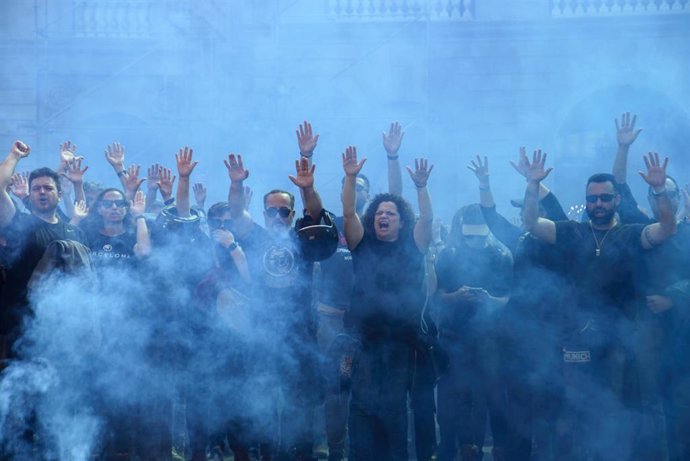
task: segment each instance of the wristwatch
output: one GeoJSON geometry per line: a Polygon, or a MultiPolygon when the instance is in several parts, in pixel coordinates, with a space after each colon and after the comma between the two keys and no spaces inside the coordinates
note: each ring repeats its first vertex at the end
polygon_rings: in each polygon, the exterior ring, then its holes
{"type": "Polygon", "coordinates": [[[240,245],[236,242],[238,241],[233,241],[227,248],[229,252],[231,252],[238,248],[239,246],[240,245]]]}

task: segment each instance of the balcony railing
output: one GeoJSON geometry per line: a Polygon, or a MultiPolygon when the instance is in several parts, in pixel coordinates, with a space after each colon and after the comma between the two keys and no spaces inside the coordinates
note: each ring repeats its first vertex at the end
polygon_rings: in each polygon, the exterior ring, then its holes
{"type": "Polygon", "coordinates": [[[552,0],[551,5],[552,17],[560,18],[575,17],[612,16],[631,15],[652,15],[675,14],[690,14],[690,0],[552,0]]]}
{"type": "Polygon", "coordinates": [[[327,0],[327,7],[328,16],[337,20],[352,20],[403,21],[418,18],[439,21],[446,21],[469,20],[474,19],[474,0],[327,0]]]}

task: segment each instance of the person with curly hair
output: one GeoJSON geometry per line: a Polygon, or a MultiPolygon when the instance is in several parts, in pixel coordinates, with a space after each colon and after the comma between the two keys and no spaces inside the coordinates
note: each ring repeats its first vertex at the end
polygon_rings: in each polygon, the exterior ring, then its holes
{"type": "Polygon", "coordinates": [[[352,396],[350,406],[350,460],[407,460],[407,395],[411,361],[424,304],[424,256],[431,241],[433,215],[430,198],[426,186],[431,170],[426,159],[416,159],[415,170],[407,169],[416,187],[420,214],[417,220],[409,204],[399,196],[392,194],[380,194],[373,198],[361,221],[355,209],[356,178],[366,160],[357,161],[356,147],[349,146],[342,155],[345,178],[342,195],[345,238],[352,253],[355,277],[351,309],[346,318],[346,326],[359,343],[352,365],[352,396]]]}

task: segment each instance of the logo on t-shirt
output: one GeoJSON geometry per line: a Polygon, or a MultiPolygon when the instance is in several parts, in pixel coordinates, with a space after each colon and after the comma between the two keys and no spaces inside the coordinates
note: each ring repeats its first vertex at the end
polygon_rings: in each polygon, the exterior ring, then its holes
{"type": "Polygon", "coordinates": [[[107,252],[111,252],[113,248],[112,245],[108,244],[105,244],[103,247],[103,251],[107,252]]]}
{"type": "Polygon", "coordinates": [[[297,254],[292,248],[284,246],[272,245],[266,249],[262,259],[263,267],[267,286],[275,288],[281,288],[289,286],[293,283],[298,274],[297,267],[297,254]]]}

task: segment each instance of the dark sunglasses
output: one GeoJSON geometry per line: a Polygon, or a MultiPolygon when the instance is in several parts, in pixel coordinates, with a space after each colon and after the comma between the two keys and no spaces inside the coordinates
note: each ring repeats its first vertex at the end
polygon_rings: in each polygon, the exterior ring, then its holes
{"type": "Polygon", "coordinates": [[[278,214],[283,218],[287,218],[292,212],[291,208],[285,207],[269,207],[264,209],[266,214],[269,218],[273,218],[278,214]]]}
{"type": "Polygon", "coordinates": [[[212,218],[208,220],[208,222],[209,226],[215,229],[224,228],[226,228],[226,225],[233,221],[231,220],[233,219],[226,219],[212,218]]]}
{"type": "Polygon", "coordinates": [[[119,208],[128,206],[127,205],[128,203],[125,199],[111,200],[104,199],[100,201],[100,205],[105,208],[110,208],[114,205],[119,208]]]}
{"type": "Polygon", "coordinates": [[[615,194],[603,193],[605,194],[593,195],[587,195],[585,200],[589,203],[596,203],[598,199],[602,201],[601,202],[607,203],[613,201],[615,197],[615,194]]]}

